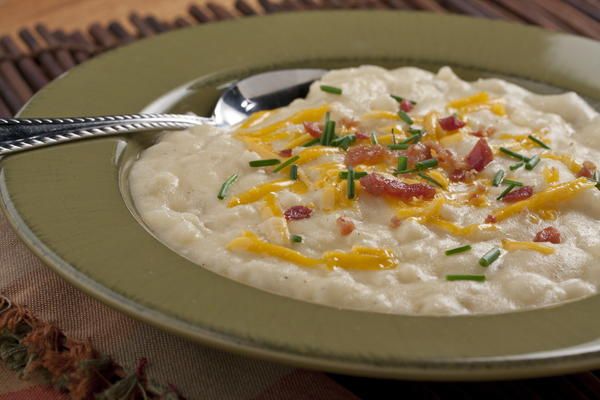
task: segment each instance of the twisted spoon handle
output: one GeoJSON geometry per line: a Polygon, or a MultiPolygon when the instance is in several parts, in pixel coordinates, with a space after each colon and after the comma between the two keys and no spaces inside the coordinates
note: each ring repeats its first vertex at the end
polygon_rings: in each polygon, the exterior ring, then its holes
{"type": "Polygon", "coordinates": [[[87,138],[123,134],[132,132],[154,130],[158,129],[165,130],[179,130],[202,124],[215,124],[212,119],[192,115],[172,114],[133,114],[129,115],[102,116],[69,118],[32,118],[0,119],[0,155],[7,154],[50,145],[87,138]]]}

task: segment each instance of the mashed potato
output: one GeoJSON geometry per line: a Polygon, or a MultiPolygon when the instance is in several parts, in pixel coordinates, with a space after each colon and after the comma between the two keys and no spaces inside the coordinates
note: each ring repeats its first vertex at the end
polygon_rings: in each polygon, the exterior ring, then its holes
{"type": "Polygon", "coordinates": [[[227,130],[208,126],[163,135],[159,142],[144,151],[131,170],[129,182],[136,208],[147,226],[169,247],[198,264],[227,277],[261,289],[307,301],[338,307],[401,314],[445,315],[506,312],[558,303],[594,294],[600,282],[600,264],[593,261],[600,256],[600,192],[597,188],[598,173],[593,162],[600,161],[600,116],[574,93],[548,96],[537,95],[500,79],[484,79],[471,83],[461,80],[447,66],[435,74],[414,68],[401,68],[391,71],[372,66],[331,71],[312,85],[309,95],[284,108],[255,114],[242,124],[227,130]]]}

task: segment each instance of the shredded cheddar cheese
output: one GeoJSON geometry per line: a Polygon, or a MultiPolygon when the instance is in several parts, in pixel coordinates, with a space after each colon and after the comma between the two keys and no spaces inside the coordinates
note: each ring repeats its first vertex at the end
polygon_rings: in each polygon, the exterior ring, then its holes
{"type": "Polygon", "coordinates": [[[534,242],[513,241],[507,239],[503,239],[502,244],[503,248],[508,251],[525,250],[529,250],[538,252],[547,255],[555,253],[555,249],[549,246],[542,244],[534,242]]]}
{"type": "Polygon", "coordinates": [[[383,249],[354,246],[350,252],[333,251],[327,252],[323,254],[323,260],[329,268],[339,267],[343,269],[362,270],[377,270],[394,268],[397,264],[397,260],[391,251],[383,249]]]}

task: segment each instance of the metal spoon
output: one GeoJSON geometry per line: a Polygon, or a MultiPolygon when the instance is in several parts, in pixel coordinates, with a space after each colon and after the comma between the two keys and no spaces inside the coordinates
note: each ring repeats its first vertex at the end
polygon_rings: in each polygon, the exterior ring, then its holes
{"type": "Polygon", "coordinates": [[[83,117],[49,118],[24,118],[0,119],[0,155],[23,151],[49,145],[102,136],[119,135],[127,133],[152,130],[178,130],[205,124],[220,126],[229,126],[237,124],[255,112],[285,106],[296,98],[305,97],[312,82],[322,76],[327,71],[319,69],[290,69],[266,72],[251,76],[234,83],[227,88],[220,97],[210,118],[180,114],[141,114],[83,117]]]}

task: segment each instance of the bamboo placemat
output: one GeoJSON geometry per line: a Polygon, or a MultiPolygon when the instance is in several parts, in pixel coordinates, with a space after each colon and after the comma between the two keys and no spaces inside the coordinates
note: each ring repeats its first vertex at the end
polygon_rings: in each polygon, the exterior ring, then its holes
{"type": "MultiPolygon", "coordinates": [[[[127,21],[113,21],[106,24],[94,23],[85,31],[66,32],[62,29],[41,24],[20,29],[18,37],[0,36],[0,117],[9,117],[15,114],[35,92],[72,67],[106,51],[142,38],[189,26],[252,15],[303,10],[336,9],[364,9],[421,10],[438,13],[457,13],[493,19],[500,19],[541,26],[547,29],[600,39],[600,0],[284,0],[277,2],[269,0],[237,0],[234,7],[225,7],[215,2],[191,5],[180,17],[168,21],[146,12],[133,12],[127,21]]],[[[361,398],[381,398],[396,397],[438,399],[504,399],[508,398],[525,399],[600,399],[600,371],[551,378],[497,383],[431,383],[375,380],[330,374],[337,382],[361,398]]]]}

